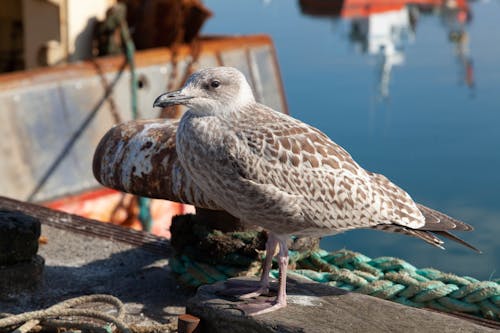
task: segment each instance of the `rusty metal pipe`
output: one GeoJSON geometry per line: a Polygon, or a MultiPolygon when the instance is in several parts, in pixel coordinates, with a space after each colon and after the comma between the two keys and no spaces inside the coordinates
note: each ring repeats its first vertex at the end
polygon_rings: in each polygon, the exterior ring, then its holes
{"type": "Polygon", "coordinates": [[[101,140],[96,149],[93,160],[93,172],[96,179],[103,185],[117,190],[151,198],[164,199],[194,205],[198,207],[216,210],[221,210],[215,203],[205,197],[201,191],[184,171],[178,160],[175,145],[175,137],[179,120],[161,119],[153,120],[139,120],[124,122],[110,129],[101,140]]]}

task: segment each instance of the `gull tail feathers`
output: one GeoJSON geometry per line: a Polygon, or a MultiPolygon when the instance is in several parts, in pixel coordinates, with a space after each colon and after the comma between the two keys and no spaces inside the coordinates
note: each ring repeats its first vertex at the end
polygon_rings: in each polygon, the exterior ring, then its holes
{"type": "Polygon", "coordinates": [[[481,251],[472,245],[457,236],[454,235],[449,232],[450,230],[457,231],[472,231],[473,227],[470,225],[449,216],[445,214],[425,206],[421,204],[416,204],[424,216],[425,218],[425,225],[418,230],[425,230],[423,231],[431,232],[437,235],[447,238],[471,249],[481,254],[481,251]]]}
{"type": "Polygon", "coordinates": [[[417,229],[413,229],[408,227],[395,224],[382,224],[371,227],[374,229],[395,233],[399,233],[418,238],[434,246],[444,249],[442,240],[437,237],[438,236],[444,237],[460,244],[481,254],[481,251],[472,245],[460,238],[450,233],[449,231],[469,231],[473,230],[473,227],[467,224],[440,212],[420,204],[416,204],[424,216],[425,218],[425,225],[417,229]]]}

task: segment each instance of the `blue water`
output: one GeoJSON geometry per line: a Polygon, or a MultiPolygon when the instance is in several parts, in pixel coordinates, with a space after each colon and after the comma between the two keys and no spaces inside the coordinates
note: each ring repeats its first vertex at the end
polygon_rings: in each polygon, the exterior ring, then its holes
{"type": "Polygon", "coordinates": [[[358,230],[322,239],[322,248],[329,250],[344,248],[359,251],[371,257],[384,256],[398,256],[419,267],[430,267],[483,279],[500,278],[500,8],[500,1],[469,3],[469,19],[462,20],[456,9],[436,8],[426,13],[417,7],[369,18],[312,17],[302,14],[298,2],[286,1],[226,1],[206,0],[205,4],[216,14],[204,27],[204,34],[245,34],[266,33],[273,37],[276,48],[290,114],[320,129],[345,148],[366,169],[382,173],[409,192],[415,200],[472,224],[477,230],[459,235],[485,252],[480,255],[453,243],[446,242],[447,251],[442,251],[413,238],[374,231],[358,230]],[[407,24],[410,14],[416,24],[407,24]],[[373,34],[366,33],[366,25],[373,34]]]}

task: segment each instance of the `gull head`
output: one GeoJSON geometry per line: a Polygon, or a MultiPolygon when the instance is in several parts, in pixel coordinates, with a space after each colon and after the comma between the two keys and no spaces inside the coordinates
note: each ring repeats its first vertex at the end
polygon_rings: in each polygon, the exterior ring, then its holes
{"type": "Polygon", "coordinates": [[[192,74],[180,90],[165,93],[157,97],[153,105],[155,107],[165,107],[175,105],[186,105],[191,111],[199,114],[214,115],[221,113],[232,112],[236,111],[248,105],[255,103],[253,93],[244,75],[237,69],[230,67],[215,67],[201,70],[192,74]]]}

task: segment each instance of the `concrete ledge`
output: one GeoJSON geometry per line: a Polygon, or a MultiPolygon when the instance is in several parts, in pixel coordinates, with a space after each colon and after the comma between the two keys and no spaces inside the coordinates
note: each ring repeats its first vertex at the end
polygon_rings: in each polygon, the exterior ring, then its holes
{"type": "Polygon", "coordinates": [[[288,307],[275,312],[255,317],[247,317],[235,307],[242,301],[224,299],[217,294],[224,286],[224,282],[200,287],[197,292],[196,296],[188,301],[187,312],[201,318],[202,332],[228,332],[241,333],[260,332],[264,333],[289,332],[303,332],[307,333],[320,332],[450,332],[494,332],[496,331],[459,318],[426,310],[413,308],[365,295],[354,293],[312,282],[288,277],[288,307]]]}

